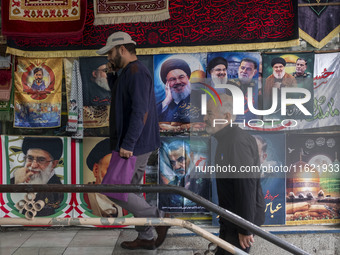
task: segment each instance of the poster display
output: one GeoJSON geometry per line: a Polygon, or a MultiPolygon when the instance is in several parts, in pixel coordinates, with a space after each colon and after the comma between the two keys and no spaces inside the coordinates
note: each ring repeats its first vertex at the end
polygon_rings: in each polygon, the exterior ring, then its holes
{"type": "Polygon", "coordinates": [[[207,60],[207,76],[209,79],[210,86],[216,90],[212,91],[213,97],[215,91],[219,94],[225,93],[229,95],[233,95],[229,89],[221,88],[216,88],[217,85],[233,85],[241,90],[244,96],[244,115],[238,115],[235,121],[238,121],[254,119],[256,115],[250,112],[248,106],[248,101],[251,100],[254,107],[258,110],[259,68],[262,62],[260,53],[232,52],[221,52],[217,53],[208,53],[207,60]],[[248,88],[252,88],[252,94],[248,96],[248,88]]]}
{"type": "MultiPolygon", "coordinates": [[[[153,79],[161,134],[161,147],[153,165],[148,167],[150,173],[158,184],[181,186],[217,204],[218,200],[209,176],[195,175],[195,168],[214,165],[210,158],[214,157],[212,138],[206,135],[203,108],[203,96],[218,102],[218,95],[222,93],[233,94],[230,90],[223,88],[217,84],[227,84],[239,89],[244,97],[244,113],[237,116],[235,122],[252,134],[257,142],[261,166],[261,183],[265,204],[265,225],[335,224],[340,222],[339,129],[340,122],[339,77],[340,53],[286,53],[262,54],[255,52],[211,52],[207,53],[149,55],[137,56],[148,68],[153,79]],[[311,98],[303,106],[312,115],[306,116],[296,104],[288,104],[286,115],[282,114],[282,92],[288,88],[297,88],[308,92],[311,98]],[[249,110],[250,99],[255,109],[265,110],[278,103],[273,114],[260,116],[249,110]],[[302,133],[293,130],[318,128],[318,132],[302,133]],[[282,166],[285,170],[277,171],[271,170],[282,166]],[[330,128],[331,132],[325,133],[322,128],[330,128]],[[254,118],[254,127],[248,124],[254,118]],[[277,96],[273,94],[273,88],[277,89],[277,96]],[[256,127],[255,122],[265,124],[256,127]],[[292,121],[283,123],[284,118],[292,121]],[[249,87],[252,93],[248,96],[249,87]]],[[[2,161],[1,184],[100,184],[106,172],[111,155],[108,137],[85,137],[83,141],[62,137],[3,136],[1,138],[2,161]],[[33,150],[48,151],[43,155],[28,155],[33,150]],[[39,144],[32,147],[34,141],[39,144]]],[[[67,105],[66,111],[78,106],[73,104],[70,94],[71,90],[72,66],[76,59],[42,59],[18,58],[14,73],[14,127],[22,128],[59,127],[62,103],[67,105]],[[62,76],[63,62],[67,102],[62,102],[62,76]]],[[[5,217],[32,217],[33,213],[17,203],[26,199],[34,202],[43,201],[43,209],[35,212],[34,217],[128,217],[133,216],[100,193],[50,193],[39,193],[29,198],[23,194],[0,194],[0,216],[5,217]]],[[[106,80],[106,57],[81,57],[79,67],[81,78],[78,85],[83,89],[85,128],[108,127],[111,93],[106,80]]],[[[179,195],[160,193],[150,199],[163,211],[177,213],[207,213],[206,209],[179,195]]],[[[302,100],[308,94],[288,93],[287,99],[302,100]]]]}
{"type": "Polygon", "coordinates": [[[313,100],[309,100],[314,97],[313,84],[314,58],[314,53],[278,53],[274,54],[262,54],[263,66],[262,92],[263,98],[263,109],[270,109],[273,107],[274,111],[270,115],[266,115],[264,119],[271,119],[275,118],[280,120],[285,119],[310,119],[312,115],[306,115],[296,104],[288,103],[282,107],[281,103],[285,98],[290,99],[294,99],[294,102],[301,101],[305,109],[311,114],[313,113],[313,100]],[[300,91],[296,89],[306,89],[308,91],[300,91]],[[286,113],[282,112],[284,106],[286,110],[286,113]],[[303,99],[310,99],[304,103],[303,99]]]}
{"type": "MultiPolygon", "coordinates": [[[[108,168],[112,153],[112,151],[110,148],[110,138],[88,137],[83,140],[83,170],[81,184],[101,184],[102,180],[106,173],[108,168]]],[[[108,218],[120,217],[127,215],[127,211],[122,209],[122,208],[113,202],[106,196],[100,193],[80,193],[81,205],[84,210],[85,210],[84,214],[89,217],[110,217],[108,218]]]]}
{"type": "Polygon", "coordinates": [[[323,54],[315,54],[314,74],[313,83],[314,96],[313,101],[314,106],[312,119],[296,120],[297,122],[296,127],[288,127],[289,130],[296,129],[302,129],[319,128],[340,125],[340,85],[339,87],[340,72],[339,68],[340,62],[340,53],[327,53],[323,54]]]}
{"type": "MultiPolygon", "coordinates": [[[[3,161],[1,184],[70,184],[70,177],[71,173],[67,171],[70,160],[70,152],[68,149],[70,146],[70,139],[57,137],[32,137],[10,136],[1,136],[3,161]]],[[[24,217],[28,218],[45,216],[54,217],[69,217],[71,195],[67,193],[59,193],[40,192],[29,195],[22,193],[1,193],[1,200],[3,205],[1,210],[5,213],[6,217],[24,217]]]]}
{"type": "MultiPolygon", "coordinates": [[[[109,125],[109,111],[111,100],[111,91],[108,84],[106,71],[107,57],[84,57],[79,59],[79,65],[80,69],[81,79],[83,94],[83,124],[85,128],[95,128],[104,127],[109,125]]],[[[68,72],[72,72],[72,65],[68,71],[68,72]]]]}
{"type": "MultiPolygon", "coordinates": [[[[209,150],[209,139],[201,137],[161,137],[161,147],[159,151],[159,184],[181,186],[209,200],[210,196],[210,178],[197,178],[197,174],[195,177],[195,167],[202,167],[209,164],[208,148],[209,150]]],[[[204,207],[200,206],[186,198],[183,197],[177,194],[163,193],[159,193],[159,208],[164,211],[175,212],[203,212],[205,211],[204,207]]]]}
{"type": "Polygon", "coordinates": [[[174,132],[185,131],[193,129],[197,131],[204,129],[203,120],[202,116],[200,114],[200,100],[202,92],[200,89],[196,89],[195,84],[198,79],[204,79],[206,75],[205,73],[206,65],[206,53],[198,53],[196,54],[172,54],[154,55],[154,78],[156,102],[161,132],[174,132]]]}
{"type": "Polygon", "coordinates": [[[286,225],[308,224],[331,223],[340,223],[340,181],[339,174],[340,168],[339,158],[340,153],[339,151],[340,137],[339,133],[329,134],[317,133],[319,134],[288,134],[286,140],[286,164],[293,170],[287,175],[286,184],[286,225]]]}
{"type": "Polygon", "coordinates": [[[273,169],[277,168],[285,164],[285,151],[281,148],[285,148],[285,135],[280,133],[274,134],[252,133],[256,140],[258,146],[261,168],[262,171],[261,176],[261,185],[266,205],[265,212],[265,221],[263,225],[281,225],[285,224],[285,173],[273,169]]]}
{"type": "Polygon", "coordinates": [[[38,59],[18,58],[18,63],[16,67],[16,71],[14,77],[15,81],[14,114],[14,127],[23,128],[46,128],[59,127],[61,123],[61,102],[62,80],[62,58],[38,59]]]}

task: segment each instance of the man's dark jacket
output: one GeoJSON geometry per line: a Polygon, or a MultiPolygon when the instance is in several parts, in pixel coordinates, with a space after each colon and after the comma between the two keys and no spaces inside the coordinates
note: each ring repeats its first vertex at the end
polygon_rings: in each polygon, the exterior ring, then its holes
{"type": "MultiPolygon", "coordinates": [[[[260,181],[260,173],[250,174],[242,173],[244,174],[236,173],[234,174],[224,173],[216,176],[217,189],[219,200],[219,206],[224,208],[259,226],[264,223],[265,215],[265,204],[260,181]]],[[[256,139],[237,126],[230,127],[230,125],[228,125],[214,135],[217,140],[217,145],[215,157],[215,163],[222,167],[225,166],[235,166],[237,170],[241,170],[241,166],[260,166],[258,150],[256,139]]],[[[250,235],[250,232],[231,223],[222,217],[219,222],[224,225],[228,229],[237,229],[237,232],[246,235],[250,235]]]]}
{"type": "Polygon", "coordinates": [[[117,151],[121,148],[126,150],[133,151],[133,155],[137,156],[156,150],[160,145],[159,128],[155,101],[154,88],[150,72],[144,64],[138,60],[129,63],[123,70],[118,77],[111,74],[107,75],[112,94],[112,100],[110,112],[110,136],[112,149],[117,151]]]}

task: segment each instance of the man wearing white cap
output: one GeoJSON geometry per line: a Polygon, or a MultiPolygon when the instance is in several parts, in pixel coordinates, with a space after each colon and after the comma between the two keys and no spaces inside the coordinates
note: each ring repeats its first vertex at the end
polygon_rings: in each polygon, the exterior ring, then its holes
{"type": "MultiPolygon", "coordinates": [[[[121,157],[128,158],[132,156],[137,156],[134,174],[132,178],[131,184],[139,184],[144,174],[148,159],[151,153],[160,146],[160,140],[153,82],[150,73],[145,65],[137,59],[135,47],[136,42],[132,40],[130,35],[124,32],[116,32],[109,36],[105,46],[96,52],[101,55],[108,54],[108,66],[109,72],[107,77],[112,94],[112,100],[110,112],[110,140],[112,149],[118,151],[121,157]],[[120,69],[122,70],[119,76],[114,73],[120,69]]],[[[122,248],[129,249],[147,249],[151,250],[155,249],[161,245],[165,238],[169,227],[165,226],[161,226],[155,227],[158,237],[154,239],[152,227],[135,227],[138,232],[138,237],[133,241],[126,241],[121,243],[122,248]]],[[[137,194],[129,193],[127,202],[113,199],[113,201],[130,212],[136,217],[164,217],[164,212],[155,207],[148,204],[141,194],[137,194]]]]}

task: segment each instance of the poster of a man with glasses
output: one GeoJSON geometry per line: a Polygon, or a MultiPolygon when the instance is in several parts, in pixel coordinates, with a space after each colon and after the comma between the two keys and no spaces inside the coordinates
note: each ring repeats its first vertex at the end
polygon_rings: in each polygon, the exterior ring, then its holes
{"type": "MultiPolygon", "coordinates": [[[[8,156],[19,164],[22,162],[21,166],[13,166],[11,174],[10,183],[13,184],[62,184],[64,176],[60,174],[60,170],[64,170],[63,156],[63,141],[61,138],[35,137],[26,137],[22,140],[21,153],[14,144],[8,148],[14,152],[8,156]]],[[[59,211],[64,199],[64,193],[60,193],[56,192],[52,193],[39,192],[35,194],[34,202],[41,200],[43,201],[45,205],[41,210],[37,212],[36,216],[46,216],[55,214],[59,211]]],[[[20,142],[21,139],[17,139],[13,139],[9,138],[9,143],[14,142],[20,142]]],[[[17,200],[14,194],[11,193],[13,200],[17,200]]],[[[26,210],[18,210],[25,215],[26,210]]]]}

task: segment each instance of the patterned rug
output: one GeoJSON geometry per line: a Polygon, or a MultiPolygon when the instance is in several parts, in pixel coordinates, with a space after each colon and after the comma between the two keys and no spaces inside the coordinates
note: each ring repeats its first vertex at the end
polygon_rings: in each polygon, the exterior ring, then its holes
{"type": "Polygon", "coordinates": [[[119,0],[94,0],[94,17],[95,15],[94,25],[116,24],[123,23],[149,22],[153,22],[165,20],[170,18],[168,6],[169,5],[168,0],[129,0],[123,2],[119,0]]]}
{"type": "Polygon", "coordinates": [[[84,27],[87,4],[87,0],[6,0],[2,0],[2,31],[3,35],[14,37],[33,37],[42,39],[63,38],[60,40],[65,40],[65,38],[81,38],[84,27]]]}

